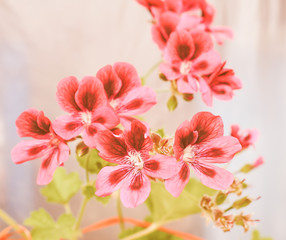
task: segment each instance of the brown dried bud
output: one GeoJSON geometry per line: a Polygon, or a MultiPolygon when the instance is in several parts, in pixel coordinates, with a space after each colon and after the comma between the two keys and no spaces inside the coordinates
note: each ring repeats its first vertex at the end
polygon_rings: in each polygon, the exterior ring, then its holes
{"type": "Polygon", "coordinates": [[[235,179],[227,191],[227,194],[232,193],[234,193],[239,196],[240,194],[241,196],[244,187],[243,182],[246,180],[239,181],[241,180],[235,179]]]}
{"type": "Polygon", "coordinates": [[[245,215],[244,216],[242,212],[240,215],[235,216],[234,221],[235,224],[243,227],[245,232],[247,232],[249,229],[250,225],[251,225],[255,224],[253,223],[260,220],[254,220],[250,218],[253,216],[249,215],[251,214],[245,215]]]}
{"type": "Polygon", "coordinates": [[[200,206],[204,211],[208,212],[212,212],[212,210],[215,205],[213,201],[212,202],[212,198],[206,195],[202,197],[200,202],[200,206]]]}
{"type": "Polygon", "coordinates": [[[213,214],[214,219],[215,221],[215,225],[221,229],[225,232],[227,232],[231,230],[234,224],[234,216],[232,215],[223,215],[224,211],[223,211],[219,209],[214,209],[213,214]]]}

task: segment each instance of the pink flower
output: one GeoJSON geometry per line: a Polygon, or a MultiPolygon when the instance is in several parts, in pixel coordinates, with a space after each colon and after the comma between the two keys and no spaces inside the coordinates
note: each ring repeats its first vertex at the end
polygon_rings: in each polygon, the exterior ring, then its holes
{"type": "Polygon", "coordinates": [[[224,62],[217,67],[214,72],[208,75],[202,76],[204,77],[200,79],[200,90],[202,94],[203,101],[209,106],[212,106],[212,100],[213,96],[214,96],[219,99],[224,100],[228,100],[232,99],[233,95],[234,95],[233,90],[239,89],[243,86],[242,85],[241,81],[236,77],[234,72],[232,69],[228,69],[224,68],[225,64],[225,62],[224,62]]]}
{"type": "Polygon", "coordinates": [[[150,88],[145,86],[141,86],[141,81],[135,68],[131,65],[127,63],[121,62],[117,62],[112,66],[108,65],[102,68],[97,72],[96,76],[103,84],[107,97],[107,99],[118,115],[122,124],[125,126],[135,119],[131,116],[143,114],[153,106],[157,103],[156,98],[156,93],[150,88]]]}
{"type": "Polygon", "coordinates": [[[120,194],[121,199],[124,205],[131,208],[135,207],[145,201],[149,195],[151,189],[149,177],[154,178],[161,178],[163,179],[171,177],[176,171],[176,162],[174,158],[158,154],[150,156],[149,153],[153,146],[152,138],[148,134],[146,126],[138,121],[133,121],[131,124],[130,129],[124,131],[122,135],[116,136],[109,131],[102,131],[97,134],[97,147],[100,152],[100,156],[105,160],[110,162],[120,164],[117,166],[111,166],[105,167],[98,173],[96,184],[96,196],[106,196],[119,189],[121,189],[120,194]]]}
{"type": "Polygon", "coordinates": [[[40,185],[44,185],[49,183],[52,179],[54,172],[58,166],[62,166],[67,159],[68,159],[70,150],[65,141],[54,132],[51,126],[50,120],[46,117],[45,117],[43,112],[33,109],[28,109],[19,116],[16,121],[17,130],[20,137],[31,137],[36,140],[29,140],[23,141],[19,143],[12,149],[11,156],[14,163],[18,164],[38,158],[42,158],[42,164],[38,174],[37,183],[40,185]]]}
{"type": "Polygon", "coordinates": [[[255,145],[253,144],[257,141],[259,133],[258,132],[256,129],[246,129],[242,131],[241,131],[239,126],[237,125],[232,125],[231,128],[231,136],[232,136],[238,139],[242,147],[242,151],[243,150],[247,148],[251,145],[255,145]]]}
{"type": "Polygon", "coordinates": [[[236,138],[228,136],[223,136],[223,123],[221,117],[212,114],[208,112],[200,112],[193,116],[192,121],[184,121],[178,128],[175,133],[174,152],[177,159],[178,173],[169,179],[165,180],[166,189],[175,197],[179,196],[181,192],[190,179],[190,167],[193,169],[195,173],[204,185],[212,188],[221,190],[226,189],[230,186],[234,179],[232,174],[225,169],[212,165],[212,163],[225,163],[230,161],[237,152],[241,150],[241,146],[236,138]]]}
{"type": "Polygon", "coordinates": [[[90,147],[95,147],[94,142],[94,137],[99,130],[111,129],[112,128],[119,124],[119,118],[112,108],[108,105],[106,95],[102,83],[94,77],[84,77],[82,81],[78,82],[76,78],[71,76],[63,79],[59,82],[57,89],[57,98],[58,102],[63,109],[72,115],[62,116],[58,117],[53,124],[53,127],[56,133],[66,140],[68,140],[78,136],[83,132],[83,142],[90,147]]]}
{"type": "Polygon", "coordinates": [[[209,35],[204,32],[190,32],[183,30],[172,33],[165,49],[164,54],[164,58],[166,62],[160,65],[160,71],[166,76],[168,80],[177,80],[178,91],[182,93],[193,93],[198,90],[197,81],[202,75],[207,75],[214,71],[219,64],[221,60],[219,54],[212,49],[213,45],[209,35]]]}

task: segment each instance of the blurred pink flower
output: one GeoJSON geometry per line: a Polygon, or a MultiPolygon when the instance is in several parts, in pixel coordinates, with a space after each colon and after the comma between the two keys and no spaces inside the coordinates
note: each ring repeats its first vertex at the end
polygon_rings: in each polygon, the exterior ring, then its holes
{"type": "Polygon", "coordinates": [[[240,129],[239,125],[232,125],[231,128],[231,136],[232,136],[238,139],[242,147],[242,151],[243,150],[247,148],[251,145],[255,145],[253,144],[257,141],[259,133],[258,130],[254,129],[250,129],[240,130],[240,129]]]}
{"type": "Polygon", "coordinates": [[[121,199],[124,205],[131,208],[135,207],[145,201],[149,195],[151,189],[149,177],[165,179],[171,177],[176,171],[176,162],[174,158],[158,154],[150,156],[148,151],[152,150],[153,144],[152,140],[147,131],[147,127],[139,121],[133,121],[131,124],[130,129],[124,131],[122,135],[116,136],[109,131],[102,131],[97,134],[97,147],[100,152],[99,155],[105,160],[110,162],[120,164],[117,166],[111,166],[105,167],[98,173],[96,184],[96,196],[106,196],[119,189],[121,189],[120,194],[121,199]]]}
{"type": "Polygon", "coordinates": [[[208,112],[200,112],[193,116],[192,121],[184,121],[178,128],[175,133],[174,152],[177,160],[178,170],[177,174],[165,181],[166,189],[175,197],[179,196],[181,192],[190,179],[190,166],[203,184],[209,187],[220,190],[227,189],[232,183],[234,178],[232,174],[226,170],[212,165],[212,163],[226,163],[230,161],[237,152],[241,150],[241,146],[236,138],[228,136],[223,136],[223,123],[220,116],[215,116],[208,112]]]}
{"type": "Polygon", "coordinates": [[[18,164],[39,158],[42,158],[42,164],[38,174],[37,183],[40,185],[44,185],[49,183],[52,179],[54,172],[58,166],[62,166],[69,156],[70,150],[66,142],[53,131],[50,120],[46,117],[45,117],[43,112],[35,109],[28,109],[19,116],[16,121],[17,130],[20,137],[31,137],[36,140],[29,140],[23,141],[19,143],[12,149],[11,156],[14,163],[18,164]]]}
{"type": "Polygon", "coordinates": [[[219,99],[224,100],[231,100],[234,94],[233,91],[241,88],[242,84],[240,80],[235,75],[234,71],[231,69],[224,68],[225,64],[225,62],[221,64],[215,69],[215,71],[208,75],[203,76],[203,78],[200,78],[200,90],[202,94],[203,101],[209,106],[212,106],[212,100],[213,96],[214,96],[219,99]]]}

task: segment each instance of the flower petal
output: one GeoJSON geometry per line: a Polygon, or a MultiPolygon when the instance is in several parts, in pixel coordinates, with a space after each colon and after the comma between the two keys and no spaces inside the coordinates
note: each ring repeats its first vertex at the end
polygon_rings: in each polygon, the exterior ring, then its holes
{"type": "Polygon", "coordinates": [[[83,78],[83,79],[80,83],[77,91],[75,97],[77,105],[81,108],[82,111],[87,111],[92,112],[97,108],[106,105],[107,101],[106,95],[104,89],[102,82],[96,78],[91,76],[88,76],[83,78]]]}
{"type": "Polygon", "coordinates": [[[215,71],[218,66],[219,66],[221,62],[221,58],[219,53],[213,50],[203,53],[197,58],[193,61],[193,69],[196,74],[201,75],[205,75],[210,74],[214,71],[215,71]]]}
{"type": "Polygon", "coordinates": [[[194,41],[194,46],[195,50],[192,56],[192,59],[194,59],[200,56],[202,53],[210,51],[213,47],[213,43],[211,38],[208,33],[207,33],[203,31],[199,31],[192,33],[193,43],[194,41]]]}
{"type": "Polygon", "coordinates": [[[174,176],[170,178],[165,180],[165,186],[168,192],[169,191],[174,197],[178,197],[181,193],[184,188],[189,181],[190,177],[190,170],[188,164],[187,164],[183,161],[179,161],[178,163],[177,161],[177,166],[178,172],[174,176]]]}
{"type": "Polygon", "coordinates": [[[198,132],[196,131],[194,131],[192,124],[187,120],[185,120],[177,129],[175,133],[174,147],[173,145],[173,147],[176,158],[179,159],[182,155],[184,150],[188,145],[193,144],[197,141],[198,136],[198,132]]]}
{"type": "Polygon", "coordinates": [[[120,78],[122,85],[120,90],[116,96],[116,98],[117,98],[121,97],[132,89],[137,87],[141,86],[141,81],[139,76],[136,70],[131,64],[123,62],[118,62],[113,65],[113,68],[119,78],[120,78]]]}
{"type": "Polygon", "coordinates": [[[133,170],[127,165],[121,165],[119,166],[109,166],[105,167],[101,170],[97,176],[96,185],[96,190],[95,194],[98,196],[102,197],[110,195],[110,194],[119,189],[120,189],[126,180],[126,178],[130,173],[133,170]]]}
{"type": "Polygon", "coordinates": [[[150,193],[151,189],[151,185],[150,181],[147,176],[139,172],[140,173],[129,175],[130,176],[126,180],[120,192],[120,194],[121,200],[124,206],[128,208],[134,208],[145,201],[148,197],[150,193]]]}
{"type": "Polygon", "coordinates": [[[120,122],[118,115],[115,112],[111,107],[100,107],[102,108],[98,108],[92,115],[92,123],[96,123],[101,124],[106,127],[106,128],[111,129],[117,126],[120,122]]]}
{"type": "Polygon", "coordinates": [[[197,82],[195,78],[190,74],[186,75],[184,75],[180,78],[177,81],[177,85],[179,92],[183,93],[187,93],[191,94],[195,92],[197,92],[198,88],[197,82]]]}
{"type": "Polygon", "coordinates": [[[80,118],[80,116],[76,115],[65,115],[59,117],[54,121],[52,125],[55,132],[61,137],[66,140],[76,137],[82,132],[83,128],[83,124],[80,118]]]}
{"type": "Polygon", "coordinates": [[[214,163],[224,163],[228,162],[233,158],[236,153],[240,151],[242,147],[241,146],[239,142],[235,137],[227,136],[224,136],[216,138],[210,140],[210,141],[197,145],[196,152],[196,158],[197,158],[199,162],[214,163]]]}
{"type": "Polygon", "coordinates": [[[158,154],[154,156],[152,156],[147,160],[144,163],[144,168],[142,171],[147,175],[151,177],[156,178],[166,179],[170,178],[175,174],[178,172],[177,167],[177,163],[175,158],[163,155],[158,154]]]}
{"type": "Polygon", "coordinates": [[[191,122],[193,130],[198,132],[198,138],[196,142],[196,144],[200,144],[199,143],[208,141],[214,138],[223,136],[224,131],[223,128],[223,122],[220,116],[216,116],[212,114],[209,112],[200,112],[196,114],[192,118],[191,122]]]}
{"type": "Polygon", "coordinates": [[[29,140],[25,141],[22,141],[15,146],[12,150],[11,153],[12,161],[17,164],[20,164],[27,161],[36,159],[41,157],[45,155],[47,148],[48,150],[48,145],[50,140],[29,140]]]}
{"type": "Polygon", "coordinates": [[[59,165],[57,161],[58,154],[56,150],[54,151],[56,152],[52,152],[46,157],[42,160],[42,163],[38,173],[37,182],[38,185],[45,185],[51,182],[53,178],[53,175],[56,169],[59,165]]]}
{"type": "Polygon", "coordinates": [[[182,75],[179,70],[179,65],[181,64],[173,64],[165,63],[161,63],[159,67],[159,71],[169,80],[175,80],[182,76],[182,75]]]}
{"type": "Polygon", "coordinates": [[[194,171],[197,176],[201,181],[203,184],[211,188],[219,190],[224,190],[228,188],[232,183],[234,179],[233,174],[228,171],[222,168],[205,164],[199,164],[195,165],[191,165],[194,170],[194,171]]]}
{"type": "Polygon", "coordinates": [[[27,110],[20,114],[16,121],[17,131],[19,136],[22,137],[32,137],[38,139],[44,139],[49,138],[50,128],[51,123],[49,119],[45,117],[43,112],[32,108],[27,110]]]}
{"type": "Polygon", "coordinates": [[[106,65],[106,66],[102,68],[97,72],[96,77],[102,82],[106,93],[109,100],[112,100],[120,90],[122,83],[120,79],[114,71],[111,65],[106,65]]]}
{"type": "Polygon", "coordinates": [[[124,137],[127,145],[129,148],[129,149],[133,149],[137,151],[141,151],[148,152],[152,149],[153,145],[153,143],[151,137],[149,136],[147,127],[141,122],[137,120],[135,120],[131,122],[131,128],[128,132],[128,130],[124,133],[124,137]]]}
{"type": "Polygon", "coordinates": [[[75,100],[75,95],[79,85],[78,81],[75,77],[71,76],[63,79],[58,83],[57,88],[57,92],[56,94],[57,100],[62,109],[66,111],[67,112],[72,113],[80,111],[80,109],[75,100]]]}
{"type": "Polygon", "coordinates": [[[111,131],[107,130],[103,131],[100,131],[100,132],[96,134],[95,142],[96,146],[100,153],[99,154],[103,159],[110,162],[119,163],[124,163],[124,158],[128,155],[127,150],[127,146],[122,136],[115,136],[111,131]]]}
{"type": "Polygon", "coordinates": [[[118,114],[125,115],[139,115],[146,112],[153,106],[157,103],[156,96],[156,94],[151,88],[147,87],[138,87],[131,90],[123,97],[117,100],[117,104],[115,109],[118,114]]]}
{"type": "Polygon", "coordinates": [[[85,126],[82,134],[83,140],[86,145],[91,148],[97,148],[97,141],[96,136],[99,131],[103,131],[107,129],[106,128],[104,125],[97,123],[92,123],[92,124],[85,126]]]}
{"type": "Polygon", "coordinates": [[[182,30],[181,31],[177,31],[172,33],[167,43],[167,45],[164,54],[164,59],[168,62],[170,63],[175,61],[179,61],[190,60],[190,59],[194,53],[195,49],[195,47],[193,39],[190,33],[186,31],[182,30]]]}

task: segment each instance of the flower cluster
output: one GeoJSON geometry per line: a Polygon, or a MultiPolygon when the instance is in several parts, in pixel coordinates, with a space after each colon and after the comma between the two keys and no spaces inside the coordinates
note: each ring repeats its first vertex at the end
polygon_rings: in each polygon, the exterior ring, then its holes
{"type": "Polygon", "coordinates": [[[168,0],[164,1],[158,0],[136,0],[141,4],[147,8],[153,17],[152,33],[153,39],[162,52],[164,62],[160,64],[160,70],[162,79],[175,82],[172,86],[172,94],[183,95],[184,99],[190,99],[190,95],[198,91],[201,92],[203,101],[209,106],[212,106],[212,102],[213,96],[222,100],[230,100],[233,96],[233,90],[241,89],[241,82],[235,75],[232,69],[225,68],[225,62],[222,62],[220,54],[213,49],[213,39],[219,44],[223,43],[224,39],[233,37],[230,29],[226,27],[216,26],[212,26],[215,13],[214,8],[204,0],[194,0],[190,1],[180,0],[168,0]]]}
{"type": "Polygon", "coordinates": [[[101,158],[118,166],[106,166],[98,174],[96,184],[96,195],[101,197],[106,196],[119,189],[121,190],[121,200],[126,207],[135,207],[146,200],[151,190],[150,179],[160,179],[165,181],[166,188],[173,196],[178,197],[190,179],[190,168],[192,168],[204,185],[216,189],[227,189],[233,181],[233,175],[225,169],[214,166],[213,163],[225,163],[230,161],[241,148],[239,141],[231,136],[223,136],[223,123],[221,118],[208,112],[201,112],[196,114],[191,121],[185,121],[177,129],[174,139],[170,138],[162,144],[154,139],[146,123],[135,119],[132,115],[144,113],[157,102],[155,94],[150,88],[141,86],[139,77],[134,67],[126,63],[115,63],[114,66],[106,66],[99,70],[96,77],[85,77],[80,82],[74,77],[66,77],[59,82],[56,95],[59,104],[69,115],[59,116],[53,123],[39,111],[30,109],[21,114],[17,120],[18,133],[22,137],[32,137],[36,139],[20,142],[12,151],[12,158],[15,163],[20,163],[37,158],[42,157],[43,159],[38,178],[38,184],[46,184],[51,181],[56,168],[63,165],[68,158],[70,150],[67,143],[81,137],[86,146],[97,149],[101,158]]]}

